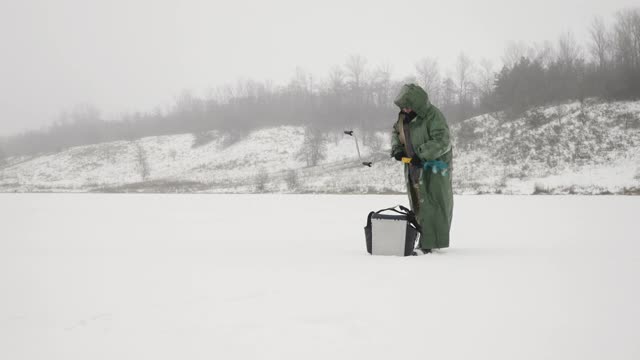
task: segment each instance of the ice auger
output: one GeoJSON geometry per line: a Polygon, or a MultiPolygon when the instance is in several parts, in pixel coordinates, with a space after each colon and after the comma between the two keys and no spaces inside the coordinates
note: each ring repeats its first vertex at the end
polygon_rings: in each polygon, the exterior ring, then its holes
{"type": "MultiPolygon", "coordinates": [[[[346,135],[352,136],[355,140],[356,147],[358,155],[358,159],[359,158],[361,162],[362,160],[360,153],[357,137],[354,135],[354,131],[352,130],[351,130],[344,131],[345,136],[346,135]]],[[[362,162],[362,165],[370,167],[372,167],[372,162],[362,162]]]]}

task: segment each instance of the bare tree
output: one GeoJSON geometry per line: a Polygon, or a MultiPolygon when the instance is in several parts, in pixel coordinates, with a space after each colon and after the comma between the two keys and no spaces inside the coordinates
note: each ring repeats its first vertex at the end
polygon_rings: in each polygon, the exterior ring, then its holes
{"type": "Polygon", "coordinates": [[[456,66],[456,78],[458,90],[458,104],[464,104],[469,101],[468,96],[471,89],[471,79],[473,63],[469,57],[463,53],[460,53],[457,59],[456,66]]]}
{"type": "Polygon", "coordinates": [[[507,44],[502,60],[504,65],[509,68],[513,68],[514,65],[519,62],[521,58],[526,57],[528,52],[528,48],[529,48],[527,44],[523,42],[516,42],[512,41],[507,44]]]}
{"type": "Polygon", "coordinates": [[[175,99],[174,111],[182,113],[192,111],[198,104],[198,99],[194,96],[192,91],[187,90],[183,90],[175,99]]]}
{"type": "Polygon", "coordinates": [[[365,58],[360,55],[351,55],[347,60],[345,66],[346,70],[346,74],[350,81],[352,88],[357,89],[361,89],[364,84],[364,79],[366,70],[366,66],[367,62],[365,58]]]}
{"type": "Polygon", "coordinates": [[[589,49],[593,60],[597,62],[599,69],[603,69],[607,66],[611,43],[609,35],[603,20],[599,17],[595,17],[592,22],[589,29],[590,39],[590,45],[589,49]]]}
{"type": "Polygon", "coordinates": [[[478,78],[478,82],[477,87],[480,92],[481,96],[486,96],[492,93],[494,88],[495,78],[493,63],[490,59],[482,59],[479,63],[479,70],[477,74],[478,78]]]}
{"type": "Polygon", "coordinates": [[[366,110],[367,106],[371,104],[370,100],[372,97],[370,92],[365,92],[367,88],[365,79],[367,71],[365,58],[359,55],[353,55],[348,58],[345,66],[347,78],[349,79],[348,84],[349,90],[350,108],[348,112],[350,113],[350,121],[360,128],[364,128],[367,119],[366,110]]]}
{"type": "Polygon", "coordinates": [[[581,58],[582,54],[582,50],[580,46],[576,40],[572,32],[569,31],[564,34],[560,36],[558,43],[558,51],[557,58],[560,63],[567,66],[571,66],[576,64],[577,60],[581,58]]]}
{"type": "Polygon", "coordinates": [[[297,67],[296,70],[295,75],[290,84],[290,85],[296,92],[304,94],[312,94],[314,91],[314,80],[312,75],[300,67],[297,67]]]}
{"type": "Polygon", "coordinates": [[[318,129],[312,126],[307,126],[305,130],[303,144],[298,154],[298,158],[302,159],[306,162],[307,166],[315,166],[326,157],[326,140],[323,133],[318,129]]]}
{"type": "Polygon", "coordinates": [[[419,85],[423,87],[428,93],[430,98],[433,103],[440,103],[440,98],[441,82],[438,61],[434,58],[423,58],[416,63],[415,66],[419,85]]]}
{"type": "Polygon", "coordinates": [[[265,168],[261,168],[255,177],[255,188],[256,192],[260,193],[264,193],[267,189],[267,185],[270,179],[268,173],[265,168]]]}
{"type": "Polygon", "coordinates": [[[554,56],[555,52],[552,44],[548,41],[537,42],[532,44],[528,44],[524,41],[514,42],[512,41],[507,44],[502,60],[505,67],[512,68],[524,58],[527,58],[532,61],[536,61],[545,67],[555,60],[554,56]]]}
{"type": "Polygon", "coordinates": [[[452,107],[455,103],[456,91],[455,84],[451,77],[447,77],[442,83],[442,103],[444,107],[452,107]]]}
{"type": "Polygon", "coordinates": [[[100,121],[101,117],[100,110],[94,105],[86,103],[76,105],[72,111],[67,114],[70,120],[74,122],[96,122],[100,121]]]}
{"type": "Polygon", "coordinates": [[[615,53],[618,63],[628,69],[640,69],[640,9],[632,9],[619,12],[617,15],[617,22],[615,28],[615,53]]]}
{"type": "Polygon", "coordinates": [[[345,85],[345,73],[339,66],[335,66],[331,68],[329,75],[329,82],[328,86],[330,91],[335,94],[339,94],[343,93],[345,85]]]}
{"type": "Polygon", "coordinates": [[[372,102],[376,105],[380,106],[384,106],[390,104],[392,100],[392,87],[391,74],[392,72],[390,64],[383,64],[378,66],[374,73],[372,80],[372,95],[373,97],[372,102]]]}
{"type": "Polygon", "coordinates": [[[135,142],[136,153],[135,154],[136,167],[141,177],[142,181],[146,181],[150,173],[147,159],[147,155],[143,147],[139,142],[135,142]]]}
{"type": "Polygon", "coordinates": [[[555,57],[555,53],[554,48],[551,42],[547,40],[539,43],[535,43],[529,48],[528,53],[528,57],[532,60],[537,62],[543,66],[548,66],[553,62],[555,57]]]}
{"type": "Polygon", "coordinates": [[[289,190],[292,191],[298,190],[300,183],[298,173],[297,171],[292,169],[293,170],[288,170],[285,177],[285,181],[289,190]]]}
{"type": "Polygon", "coordinates": [[[213,88],[211,96],[219,103],[222,104],[227,104],[235,97],[235,93],[233,88],[230,84],[227,84],[216,87],[214,90],[213,88]]]}

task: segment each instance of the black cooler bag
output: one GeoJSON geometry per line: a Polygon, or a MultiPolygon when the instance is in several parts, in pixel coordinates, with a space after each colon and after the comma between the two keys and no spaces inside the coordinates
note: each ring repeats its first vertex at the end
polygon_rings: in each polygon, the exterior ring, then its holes
{"type": "Polygon", "coordinates": [[[412,211],[402,206],[398,206],[369,213],[365,230],[366,245],[368,253],[375,255],[400,256],[407,256],[411,255],[414,249],[416,241],[420,232],[420,228],[412,211]]]}

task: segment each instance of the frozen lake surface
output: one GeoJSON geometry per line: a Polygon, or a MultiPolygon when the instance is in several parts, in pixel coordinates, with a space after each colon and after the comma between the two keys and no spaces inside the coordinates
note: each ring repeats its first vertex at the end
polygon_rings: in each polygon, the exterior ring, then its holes
{"type": "Polygon", "coordinates": [[[520,197],[456,196],[451,248],[420,257],[397,258],[368,256],[365,250],[363,229],[367,212],[407,202],[406,196],[194,195],[0,194],[0,359],[155,359],[640,359],[640,280],[640,197],[520,197]]]}

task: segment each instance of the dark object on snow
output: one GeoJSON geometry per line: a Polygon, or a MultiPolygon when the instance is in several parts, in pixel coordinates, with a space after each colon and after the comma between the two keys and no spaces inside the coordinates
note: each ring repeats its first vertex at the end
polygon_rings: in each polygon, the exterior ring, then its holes
{"type": "Polygon", "coordinates": [[[365,229],[365,236],[367,252],[373,255],[410,256],[413,254],[416,241],[421,230],[412,211],[402,206],[398,206],[369,213],[365,229]],[[396,214],[381,214],[384,212],[393,212],[396,214]]]}
{"type": "Polygon", "coordinates": [[[362,164],[365,166],[371,167],[372,166],[372,162],[363,162],[362,164]]]}

